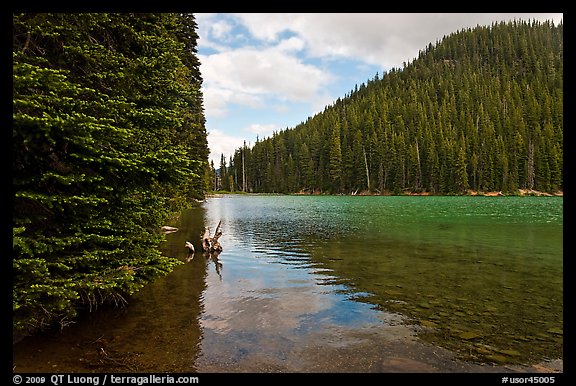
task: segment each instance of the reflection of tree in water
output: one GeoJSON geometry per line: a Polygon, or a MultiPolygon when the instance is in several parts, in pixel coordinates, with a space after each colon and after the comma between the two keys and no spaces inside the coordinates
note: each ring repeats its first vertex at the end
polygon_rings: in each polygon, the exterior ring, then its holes
{"type": "Polygon", "coordinates": [[[204,255],[206,257],[207,261],[212,261],[214,264],[216,272],[220,278],[221,281],[222,279],[221,271],[223,267],[223,263],[219,260],[219,256],[220,252],[205,252],[204,255]]]}
{"type": "MultiPolygon", "coordinates": [[[[219,260],[219,256],[220,252],[216,251],[214,252],[204,252],[203,255],[207,261],[208,262],[213,262],[215,267],[216,272],[222,281],[221,269],[222,270],[223,265],[221,261],[219,260]]],[[[185,263],[189,263],[193,260],[195,255],[195,252],[192,248],[185,259],[185,263]]]]}

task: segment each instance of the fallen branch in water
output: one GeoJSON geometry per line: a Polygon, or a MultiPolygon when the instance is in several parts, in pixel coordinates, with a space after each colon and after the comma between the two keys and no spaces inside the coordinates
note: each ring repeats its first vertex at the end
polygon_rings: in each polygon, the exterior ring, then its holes
{"type": "Polygon", "coordinates": [[[114,358],[108,354],[109,353],[105,351],[103,347],[100,347],[98,353],[99,357],[101,358],[100,361],[102,364],[104,361],[108,361],[120,366],[126,367],[128,369],[132,372],[138,371],[124,360],[122,359],[118,359],[114,358]]]}
{"type": "Polygon", "coordinates": [[[205,252],[222,252],[222,247],[218,240],[222,236],[221,224],[221,220],[215,230],[214,236],[210,237],[210,228],[206,226],[204,234],[202,238],[202,247],[205,252]]]}
{"type": "Polygon", "coordinates": [[[186,258],[186,262],[191,262],[194,257],[195,249],[193,245],[193,244],[188,241],[186,241],[185,244],[185,249],[186,247],[189,251],[189,252],[186,258]]]}
{"type": "Polygon", "coordinates": [[[161,229],[165,234],[173,233],[178,231],[178,228],[169,226],[162,226],[161,229]]]}
{"type": "Polygon", "coordinates": [[[188,248],[191,253],[194,253],[195,251],[193,244],[188,241],[185,242],[185,247],[188,248]]]}

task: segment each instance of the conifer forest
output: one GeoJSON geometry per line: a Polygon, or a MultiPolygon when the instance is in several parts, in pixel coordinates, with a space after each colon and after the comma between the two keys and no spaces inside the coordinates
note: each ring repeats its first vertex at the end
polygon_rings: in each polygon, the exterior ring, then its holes
{"type": "Polygon", "coordinates": [[[192,14],[56,14],[13,14],[13,311],[15,332],[26,333],[57,323],[67,325],[80,309],[92,309],[103,303],[123,304],[126,298],[151,280],[170,271],[180,261],[161,255],[158,246],[164,236],[159,230],[165,220],[193,200],[204,197],[208,180],[208,149],[201,89],[202,79],[196,54],[196,22],[192,14]]]}
{"type": "Polygon", "coordinates": [[[359,193],[378,194],[426,193],[433,194],[465,194],[470,191],[497,191],[514,195],[521,189],[555,193],[563,188],[563,25],[536,21],[511,21],[461,30],[425,47],[413,61],[374,77],[295,127],[286,129],[256,143],[251,147],[243,146],[228,160],[222,155],[216,187],[223,190],[255,192],[353,194],[359,193]]]}

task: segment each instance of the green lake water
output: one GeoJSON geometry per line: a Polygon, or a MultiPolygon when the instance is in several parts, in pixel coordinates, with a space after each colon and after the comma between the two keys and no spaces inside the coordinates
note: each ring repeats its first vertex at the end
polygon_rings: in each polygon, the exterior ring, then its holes
{"type": "Polygon", "coordinates": [[[257,236],[265,256],[267,249],[276,249],[279,263],[295,265],[302,263],[310,269],[326,270],[326,283],[344,285],[343,291],[351,294],[351,298],[374,305],[379,309],[396,312],[408,316],[410,321],[424,327],[419,334],[419,338],[456,351],[462,359],[502,363],[534,361],[561,357],[563,345],[563,233],[562,198],[523,197],[288,197],[267,197],[229,198],[230,205],[239,207],[237,216],[221,216],[230,220],[241,235],[257,236]]]}
{"type": "Polygon", "coordinates": [[[180,230],[168,236],[162,252],[187,262],[133,296],[126,310],[103,310],[93,314],[63,332],[28,338],[15,345],[14,360],[16,368],[56,371],[261,371],[477,371],[477,366],[530,365],[563,358],[563,198],[559,197],[260,196],[227,195],[209,199],[199,207],[184,211],[172,225],[180,230]],[[213,228],[222,220],[222,253],[215,259],[197,252],[191,261],[183,245],[191,240],[200,251],[200,236],[205,225],[213,228]],[[101,360],[94,351],[102,349],[114,360],[101,360]]]}

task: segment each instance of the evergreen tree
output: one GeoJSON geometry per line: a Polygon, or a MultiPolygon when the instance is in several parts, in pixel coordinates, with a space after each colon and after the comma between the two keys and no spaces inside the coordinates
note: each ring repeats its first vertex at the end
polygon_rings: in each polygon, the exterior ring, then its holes
{"type": "Polygon", "coordinates": [[[180,261],[160,255],[158,245],[164,239],[160,227],[168,217],[188,204],[192,198],[203,197],[208,181],[207,145],[195,43],[193,16],[178,14],[44,14],[13,14],[13,182],[14,192],[13,233],[13,304],[14,330],[19,333],[28,333],[56,322],[66,325],[80,307],[92,308],[102,303],[124,303],[127,297],[151,280],[170,271],[180,261]]]}
{"type": "Polygon", "coordinates": [[[230,191],[231,187],[230,182],[228,176],[228,170],[226,162],[226,159],[223,153],[221,154],[220,169],[219,167],[220,178],[220,185],[217,190],[221,190],[230,191]]]}
{"type": "Polygon", "coordinates": [[[342,162],[342,158],[339,126],[335,125],[332,131],[329,152],[329,173],[331,185],[331,189],[336,192],[340,193],[341,189],[342,162]]]}

